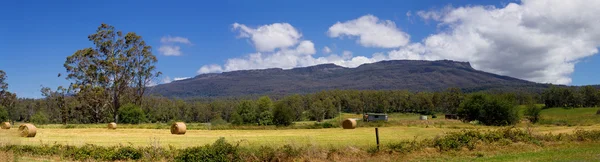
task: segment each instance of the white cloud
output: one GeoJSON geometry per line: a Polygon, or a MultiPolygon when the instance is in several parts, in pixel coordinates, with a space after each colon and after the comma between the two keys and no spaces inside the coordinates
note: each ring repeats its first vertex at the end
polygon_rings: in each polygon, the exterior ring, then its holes
{"type": "Polygon", "coordinates": [[[173,37],[169,35],[165,36],[161,38],[161,43],[178,43],[191,45],[192,44],[189,40],[188,38],[181,37],[175,36],[177,37],[173,37]]]}
{"type": "Polygon", "coordinates": [[[176,77],[172,80],[175,81],[183,80],[188,79],[192,77],[190,77],[176,77]]]}
{"type": "Polygon", "coordinates": [[[211,73],[219,73],[223,71],[222,67],[220,65],[212,64],[210,65],[205,65],[200,68],[197,72],[198,74],[211,73]]]}
{"type": "MultiPolygon", "coordinates": [[[[301,67],[327,63],[333,63],[344,66],[355,67],[363,63],[374,61],[363,56],[352,58],[352,52],[348,51],[344,51],[342,55],[331,54],[326,57],[312,57],[316,52],[315,46],[313,42],[309,40],[301,40],[301,33],[297,33],[293,26],[286,23],[283,23],[289,31],[294,31],[291,37],[282,36],[280,35],[272,37],[266,37],[260,36],[260,39],[256,39],[256,37],[251,35],[258,35],[257,29],[250,29],[243,25],[234,25],[242,31],[240,36],[250,38],[258,52],[249,54],[244,57],[238,58],[232,58],[227,60],[223,66],[214,64],[203,66],[196,72],[200,74],[209,73],[215,73],[239,70],[255,69],[278,68],[288,69],[296,67],[301,67]],[[287,39],[294,43],[287,43],[274,46],[263,47],[261,42],[280,42],[281,39],[287,39]],[[263,51],[266,49],[270,49],[275,51],[269,51],[263,51]]],[[[258,27],[258,29],[266,29],[281,25],[283,24],[278,23],[276,24],[266,25],[258,27]]]]}
{"type": "Polygon", "coordinates": [[[595,15],[600,15],[600,11],[596,8],[600,5],[600,1],[592,0],[575,0],[571,1],[553,0],[542,1],[524,0],[519,4],[512,3],[498,9],[492,6],[474,6],[444,9],[440,11],[418,12],[418,15],[424,18],[439,21],[443,31],[426,38],[421,42],[389,52],[390,58],[399,59],[447,59],[471,62],[474,67],[478,69],[538,82],[569,84],[571,80],[570,76],[574,69],[574,65],[583,58],[596,54],[600,45],[600,22],[595,15]]]}
{"type": "Polygon", "coordinates": [[[325,46],[322,51],[323,53],[328,54],[332,52],[330,48],[326,46],[325,46]]]}
{"type": "Polygon", "coordinates": [[[180,37],[173,37],[169,35],[168,35],[161,38],[161,45],[158,50],[162,55],[169,56],[178,56],[182,55],[181,48],[179,45],[180,44],[192,45],[191,40],[190,42],[188,38],[180,37]]]}
{"type": "Polygon", "coordinates": [[[161,81],[161,84],[166,84],[172,82],[171,78],[168,76],[164,77],[161,81]]]}
{"type": "Polygon", "coordinates": [[[372,15],[366,15],[356,19],[344,22],[338,22],[329,28],[328,33],[329,36],[334,38],[343,36],[358,37],[357,42],[363,46],[368,47],[395,48],[400,47],[406,45],[409,41],[410,36],[398,29],[393,21],[387,20],[380,20],[376,17],[372,15]]]}
{"type": "Polygon", "coordinates": [[[164,55],[167,56],[180,56],[182,53],[179,46],[163,45],[159,47],[158,51],[164,55]]]}
{"type": "Polygon", "coordinates": [[[433,20],[440,29],[419,42],[408,43],[408,35],[397,29],[392,21],[380,21],[375,16],[369,15],[331,26],[328,32],[330,37],[340,37],[345,36],[358,37],[358,41],[362,46],[373,47],[396,48],[386,53],[376,53],[369,57],[355,56],[349,51],[344,51],[340,54],[330,53],[323,57],[314,57],[314,44],[309,40],[302,40],[302,35],[287,23],[289,31],[294,31],[294,36],[269,37],[264,35],[259,39],[255,38],[258,29],[264,29],[274,25],[266,25],[253,29],[237,24],[241,37],[250,38],[258,52],[249,54],[244,57],[228,59],[224,65],[206,65],[199,69],[197,73],[204,73],[251,69],[260,69],[277,67],[285,69],[327,63],[332,63],[347,67],[355,67],[361,64],[385,60],[407,59],[412,60],[433,60],[446,59],[460,61],[469,61],[474,68],[481,70],[538,82],[561,84],[571,84],[570,76],[573,72],[575,64],[585,58],[596,54],[600,45],[600,21],[596,18],[600,13],[596,8],[600,5],[600,1],[592,0],[574,0],[570,1],[556,0],[539,1],[531,0],[524,0],[518,3],[511,3],[502,7],[487,6],[447,7],[438,11],[420,11],[415,14],[427,20],[433,20]],[[288,43],[268,46],[266,42],[280,42],[286,39],[288,43]]]}
{"type": "Polygon", "coordinates": [[[258,52],[271,52],[277,49],[284,49],[292,46],[298,43],[302,36],[294,27],[287,23],[276,23],[268,25],[261,26],[257,28],[248,27],[244,24],[234,23],[232,29],[240,31],[239,37],[246,38],[250,38],[250,39],[258,52]]]}

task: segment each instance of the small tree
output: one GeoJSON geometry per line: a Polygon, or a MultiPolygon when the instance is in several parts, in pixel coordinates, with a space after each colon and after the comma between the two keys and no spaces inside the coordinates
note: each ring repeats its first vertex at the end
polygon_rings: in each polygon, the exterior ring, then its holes
{"type": "Polygon", "coordinates": [[[533,123],[537,123],[540,119],[540,116],[542,108],[537,106],[533,104],[528,104],[526,109],[524,113],[524,114],[529,121],[533,123]]]}
{"type": "Polygon", "coordinates": [[[291,125],[295,117],[294,116],[294,111],[289,107],[283,103],[282,102],[278,102],[275,106],[273,110],[273,124],[274,124],[278,126],[287,126],[291,125]]]}
{"type": "Polygon", "coordinates": [[[503,98],[492,97],[486,94],[480,94],[475,94],[468,96],[466,100],[462,103],[459,109],[458,114],[461,119],[466,122],[471,121],[477,120],[486,125],[494,125],[498,126],[503,125],[509,125],[516,124],[519,120],[519,116],[518,111],[513,101],[503,98]]]}
{"type": "Polygon", "coordinates": [[[137,124],[141,123],[146,121],[146,117],[144,111],[138,106],[131,104],[126,104],[119,109],[119,115],[121,118],[121,120],[120,120],[122,123],[137,124]]]}
{"type": "Polygon", "coordinates": [[[478,119],[482,124],[487,125],[493,125],[497,126],[508,125],[513,125],[517,123],[520,119],[518,110],[514,103],[516,102],[509,100],[500,98],[492,97],[487,97],[486,103],[484,108],[479,119],[478,119]]]}

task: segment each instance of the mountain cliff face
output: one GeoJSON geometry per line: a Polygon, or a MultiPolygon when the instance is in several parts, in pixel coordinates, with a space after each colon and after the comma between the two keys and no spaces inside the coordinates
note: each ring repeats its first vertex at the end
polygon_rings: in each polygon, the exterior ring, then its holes
{"type": "Polygon", "coordinates": [[[284,95],[298,93],[308,93],[336,89],[373,90],[399,90],[422,91],[437,91],[452,87],[457,87],[467,91],[494,90],[522,90],[535,91],[548,86],[514,78],[493,74],[473,69],[468,62],[460,62],[445,60],[438,61],[404,60],[393,60],[361,65],[355,68],[347,68],[331,64],[326,64],[285,70],[277,68],[257,70],[247,70],[199,75],[193,78],[182,80],[149,88],[151,93],[171,97],[228,97],[254,95],[284,95]]]}

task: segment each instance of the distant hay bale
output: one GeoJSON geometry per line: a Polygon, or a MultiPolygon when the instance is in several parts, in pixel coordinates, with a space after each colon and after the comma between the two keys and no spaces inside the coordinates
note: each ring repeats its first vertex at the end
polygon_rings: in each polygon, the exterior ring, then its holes
{"type": "Polygon", "coordinates": [[[425,115],[421,115],[420,118],[420,120],[427,120],[428,118],[429,117],[425,115]]]}
{"type": "Polygon", "coordinates": [[[347,118],[349,119],[345,119],[342,123],[343,130],[344,129],[355,129],[357,125],[356,121],[355,119],[347,118]]]}
{"type": "Polygon", "coordinates": [[[1,129],[10,129],[11,128],[11,124],[8,122],[3,122],[1,125],[1,129]]]}
{"type": "Polygon", "coordinates": [[[108,124],[108,129],[116,129],[117,128],[117,124],[114,122],[112,122],[108,124]]]}
{"type": "Polygon", "coordinates": [[[171,129],[171,134],[173,134],[182,135],[186,133],[186,126],[184,122],[176,122],[172,124],[171,129]]]}
{"type": "Polygon", "coordinates": [[[20,124],[18,131],[20,132],[20,136],[25,137],[35,137],[37,129],[33,124],[22,124],[21,126],[20,124]]]}

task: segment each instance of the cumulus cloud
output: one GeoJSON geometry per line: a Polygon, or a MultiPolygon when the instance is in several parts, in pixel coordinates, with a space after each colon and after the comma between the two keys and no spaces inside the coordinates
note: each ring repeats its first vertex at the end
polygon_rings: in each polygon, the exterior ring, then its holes
{"type": "Polygon", "coordinates": [[[517,3],[511,3],[501,7],[485,6],[448,7],[438,10],[414,12],[421,18],[435,22],[439,28],[438,32],[432,34],[421,41],[409,43],[409,36],[395,27],[395,23],[388,20],[383,21],[372,15],[366,15],[353,20],[336,23],[329,28],[328,35],[335,38],[346,36],[357,38],[358,43],[366,47],[394,48],[391,51],[376,53],[371,56],[355,56],[349,51],[343,51],[341,54],[322,52],[329,55],[321,57],[314,57],[314,44],[309,40],[303,40],[302,35],[292,26],[286,23],[281,23],[261,26],[257,28],[250,28],[240,24],[234,25],[234,29],[240,30],[240,37],[247,38],[253,43],[257,51],[243,57],[228,59],[224,65],[206,65],[199,69],[197,73],[206,73],[250,69],[260,69],[277,67],[285,69],[327,63],[334,63],[341,66],[355,67],[361,64],[387,60],[407,59],[412,60],[436,60],[445,59],[470,62],[476,69],[538,82],[561,84],[571,84],[570,76],[573,72],[575,64],[585,58],[596,54],[600,45],[600,21],[596,18],[600,13],[596,8],[600,5],[600,1],[592,0],[575,0],[571,1],[555,0],[538,1],[534,0],[523,0],[517,3]],[[267,36],[271,28],[285,28],[272,37],[267,36]],[[272,45],[266,42],[279,42],[272,45]]]}
{"type": "Polygon", "coordinates": [[[249,38],[258,52],[249,54],[243,57],[227,59],[224,65],[211,64],[203,66],[196,72],[200,74],[209,73],[215,73],[239,70],[255,69],[278,68],[288,69],[296,67],[301,67],[327,63],[335,63],[342,66],[355,67],[363,63],[372,62],[372,60],[363,56],[352,58],[351,51],[344,51],[341,55],[331,54],[331,51],[327,46],[324,50],[328,49],[329,55],[325,57],[313,57],[316,52],[315,46],[313,42],[309,40],[303,40],[300,33],[292,26],[286,23],[278,23],[274,24],[260,26],[255,29],[239,24],[234,24],[234,28],[241,30],[240,37],[249,38]],[[286,34],[282,34],[281,30],[269,29],[272,28],[285,28],[285,31],[294,31],[286,34]],[[270,31],[281,34],[265,34],[265,31],[270,31]],[[278,42],[281,44],[269,44],[265,42],[278,42]],[[279,41],[281,40],[287,40],[288,43],[281,43],[286,41],[279,41]],[[263,35],[275,35],[273,36],[261,36],[263,35]]]}
{"type": "Polygon", "coordinates": [[[158,50],[162,55],[169,56],[179,56],[182,54],[180,45],[183,44],[188,45],[192,45],[191,40],[190,42],[188,38],[180,37],[173,37],[169,35],[168,35],[161,38],[161,45],[158,50]]]}
{"type": "Polygon", "coordinates": [[[268,25],[261,26],[257,28],[252,28],[243,24],[235,23],[233,25],[233,29],[240,32],[239,37],[244,38],[250,38],[255,48],[259,52],[271,52],[277,49],[284,49],[292,46],[298,43],[302,36],[294,27],[287,23],[276,23],[268,25]]]}
{"type": "Polygon", "coordinates": [[[166,36],[161,38],[161,43],[175,43],[188,44],[192,44],[189,40],[188,38],[180,37],[176,36],[178,37],[173,37],[169,35],[166,36]]]}
{"type": "Polygon", "coordinates": [[[555,0],[542,1],[528,0],[523,0],[520,4],[512,3],[500,8],[489,6],[474,6],[444,9],[440,11],[417,12],[424,19],[438,21],[443,31],[425,38],[422,42],[417,43],[389,52],[389,58],[394,59],[446,59],[468,61],[477,69],[539,82],[563,84],[569,84],[571,80],[570,75],[574,70],[574,65],[583,58],[596,54],[600,45],[600,23],[595,15],[600,15],[600,10],[595,9],[600,5],[600,1],[590,0],[569,1],[555,0]]]}
{"type": "Polygon", "coordinates": [[[175,81],[183,80],[188,79],[192,77],[190,77],[176,77],[172,80],[175,81]]]}
{"type": "Polygon", "coordinates": [[[163,45],[159,47],[158,51],[162,54],[166,56],[180,56],[182,53],[179,46],[163,45]]]}
{"type": "Polygon", "coordinates": [[[330,48],[326,46],[325,46],[322,51],[323,53],[328,54],[332,52],[330,48]]]}
{"type": "Polygon", "coordinates": [[[406,45],[409,41],[410,36],[397,28],[394,22],[389,20],[380,20],[376,17],[372,15],[365,15],[357,19],[351,20],[344,22],[338,22],[329,28],[328,35],[333,38],[345,36],[354,37],[358,37],[357,42],[363,46],[368,47],[394,48],[399,47],[406,45]]]}

